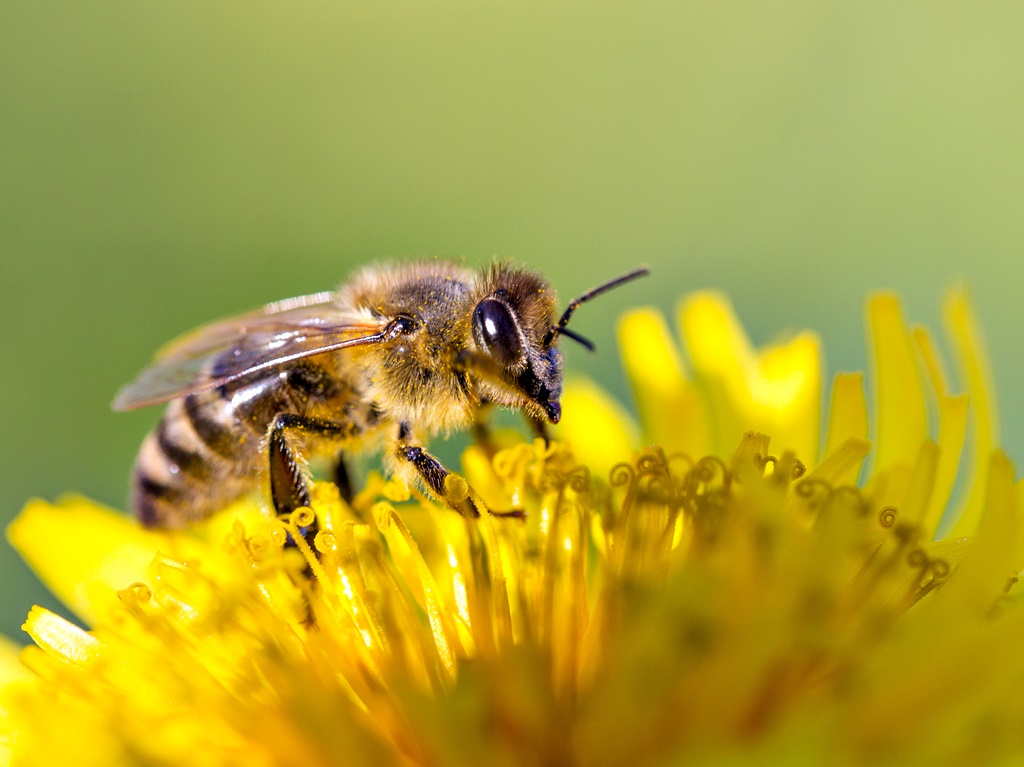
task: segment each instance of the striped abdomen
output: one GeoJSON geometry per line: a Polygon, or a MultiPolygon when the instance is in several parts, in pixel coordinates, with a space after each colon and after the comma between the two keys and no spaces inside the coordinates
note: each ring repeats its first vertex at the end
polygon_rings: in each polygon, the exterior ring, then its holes
{"type": "Polygon", "coordinates": [[[265,482],[267,458],[264,449],[268,431],[276,416],[282,413],[299,413],[323,409],[324,404],[342,394],[338,383],[321,369],[309,365],[258,377],[246,377],[217,388],[201,391],[171,402],[158,426],[143,442],[134,469],[132,499],[133,512],[145,525],[160,527],[182,527],[206,516],[241,496],[258,488],[265,482]]]}

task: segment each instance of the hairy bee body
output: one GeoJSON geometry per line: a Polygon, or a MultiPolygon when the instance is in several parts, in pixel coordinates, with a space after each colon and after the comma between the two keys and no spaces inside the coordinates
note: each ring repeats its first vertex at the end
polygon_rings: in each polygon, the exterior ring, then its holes
{"type": "MultiPolygon", "coordinates": [[[[420,446],[424,438],[472,424],[485,404],[523,410],[537,426],[560,419],[561,357],[555,343],[561,333],[590,344],[564,327],[576,305],[647,271],[642,269],[603,285],[571,303],[559,322],[554,322],[555,294],[540,274],[501,263],[479,271],[437,260],[399,266],[366,268],[338,291],[279,302],[254,313],[208,325],[168,346],[144,372],[115,398],[115,410],[169,402],[159,426],[143,441],[134,469],[132,508],[143,524],[180,528],[257,489],[270,496],[279,514],[309,503],[303,459],[322,453],[348,453],[373,440],[384,441],[387,470],[421,480],[429,492],[442,498],[447,470],[420,446]]],[[[477,513],[471,503],[459,511],[477,513]]]]}

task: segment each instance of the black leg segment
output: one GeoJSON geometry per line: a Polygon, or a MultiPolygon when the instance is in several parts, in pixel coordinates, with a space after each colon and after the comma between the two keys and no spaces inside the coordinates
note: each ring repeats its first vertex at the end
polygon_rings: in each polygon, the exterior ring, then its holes
{"type": "Polygon", "coordinates": [[[336,458],[333,475],[334,482],[338,488],[341,497],[347,504],[351,504],[354,494],[350,474],[343,454],[339,453],[336,458]]]}
{"type": "Polygon", "coordinates": [[[551,441],[551,435],[548,423],[545,419],[540,418],[528,413],[526,417],[532,430],[536,436],[544,440],[545,445],[549,445],[551,441]]]}
{"type": "MultiPolygon", "coordinates": [[[[301,507],[309,507],[311,502],[309,491],[294,451],[286,436],[291,431],[328,439],[344,439],[352,435],[352,428],[344,424],[306,417],[296,414],[280,414],[275,419],[269,435],[269,464],[271,497],[277,514],[281,516],[287,515],[301,507]]],[[[311,546],[317,531],[315,520],[312,525],[301,530],[301,534],[311,546]]]]}
{"type": "Polygon", "coordinates": [[[459,501],[454,501],[448,498],[446,492],[445,481],[450,472],[441,463],[438,459],[419,446],[407,445],[400,445],[399,450],[399,456],[413,465],[426,484],[437,498],[446,502],[454,509],[464,516],[475,517],[480,516],[480,512],[472,498],[468,497],[459,501]]]}

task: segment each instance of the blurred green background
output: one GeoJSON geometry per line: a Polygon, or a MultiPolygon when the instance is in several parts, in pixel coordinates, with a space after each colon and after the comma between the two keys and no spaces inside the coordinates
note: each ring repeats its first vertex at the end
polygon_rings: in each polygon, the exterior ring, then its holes
{"type": "MultiPolygon", "coordinates": [[[[683,291],[711,286],[726,289],[757,342],[805,325],[823,333],[831,370],[865,365],[861,308],[866,290],[898,288],[913,319],[937,325],[942,292],[957,277],[971,284],[988,338],[1003,408],[1004,442],[1013,455],[1024,456],[1019,296],[1024,270],[1024,6],[1019,3],[659,2],[340,2],[44,0],[30,3],[1,0],[0,10],[0,214],[3,440],[0,444],[0,521],[10,520],[27,498],[73,490],[122,507],[135,449],[160,412],[112,414],[107,403],[163,341],[202,322],[282,297],[334,287],[354,266],[378,259],[441,253],[481,264],[500,254],[542,268],[565,297],[638,263],[650,263],[656,277],[611,295],[581,313],[573,327],[599,341],[599,355],[569,349],[569,367],[601,376],[615,392],[625,391],[611,340],[614,317],[627,304],[652,303],[669,308],[683,291]]],[[[13,637],[32,602],[55,606],[9,548],[0,555],[0,630],[13,637]]]]}

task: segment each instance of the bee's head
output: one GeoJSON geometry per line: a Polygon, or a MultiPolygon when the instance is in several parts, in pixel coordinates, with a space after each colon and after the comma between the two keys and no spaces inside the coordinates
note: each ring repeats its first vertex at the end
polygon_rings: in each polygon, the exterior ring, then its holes
{"type": "Polygon", "coordinates": [[[554,322],[555,294],[539,275],[499,263],[493,267],[488,276],[483,297],[476,305],[472,314],[472,335],[477,348],[488,362],[488,375],[481,376],[485,395],[492,401],[514,407],[525,407],[555,424],[561,418],[562,358],[556,346],[557,338],[564,334],[593,351],[593,343],[566,328],[570,318],[579,305],[614,287],[648,273],[647,268],[641,268],[598,286],[570,303],[558,322],[554,322]]]}
{"type": "Polygon", "coordinates": [[[484,296],[473,309],[471,321],[473,342],[487,364],[481,379],[481,388],[489,401],[512,407],[524,407],[553,423],[557,423],[561,416],[562,358],[554,344],[544,342],[551,327],[556,299],[553,291],[539,275],[507,265],[500,264],[493,267],[487,277],[484,296]]]}

